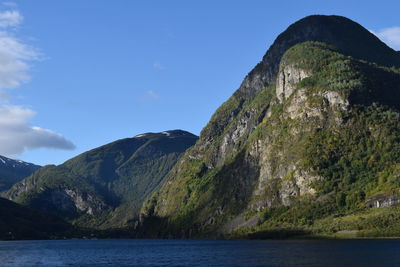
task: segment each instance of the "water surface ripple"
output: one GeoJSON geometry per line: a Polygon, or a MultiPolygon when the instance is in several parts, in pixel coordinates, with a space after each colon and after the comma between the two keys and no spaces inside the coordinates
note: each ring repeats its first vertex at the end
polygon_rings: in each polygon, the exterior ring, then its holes
{"type": "Polygon", "coordinates": [[[400,266],[400,240],[271,240],[261,241],[239,240],[228,241],[214,240],[144,240],[111,239],[107,240],[65,240],[43,241],[0,241],[0,266],[7,266],[400,266]]]}

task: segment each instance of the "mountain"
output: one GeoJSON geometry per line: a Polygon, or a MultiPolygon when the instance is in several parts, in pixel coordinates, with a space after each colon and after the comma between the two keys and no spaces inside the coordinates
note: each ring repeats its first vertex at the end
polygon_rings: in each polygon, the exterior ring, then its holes
{"type": "Polygon", "coordinates": [[[59,218],[53,215],[35,210],[30,209],[0,197],[0,240],[37,239],[59,238],[65,236],[71,236],[75,229],[69,224],[63,221],[59,218]]]}
{"type": "Polygon", "coordinates": [[[14,160],[0,155],[0,192],[7,190],[14,184],[18,182],[24,178],[30,175],[35,171],[41,167],[41,166],[36,165],[18,160],[14,160]]]}
{"type": "Polygon", "coordinates": [[[291,235],[350,235],[367,236],[400,235],[400,208],[395,207],[400,201],[400,56],[362,26],[344,17],[315,15],[299,20],[278,36],[261,61],[245,78],[239,89],[217,110],[202,131],[196,144],[176,164],[160,188],[146,202],[141,211],[141,220],[137,232],[138,236],[171,237],[243,237],[250,238],[279,237],[291,235]]]}
{"type": "Polygon", "coordinates": [[[130,138],[122,139],[86,152],[75,157],[58,166],[45,166],[12,187],[4,196],[9,199],[32,208],[54,213],[78,225],[99,228],[123,227],[138,214],[143,202],[163,181],[166,175],[185,151],[196,142],[197,136],[181,130],[174,130],[158,133],[146,133],[130,138]]]}

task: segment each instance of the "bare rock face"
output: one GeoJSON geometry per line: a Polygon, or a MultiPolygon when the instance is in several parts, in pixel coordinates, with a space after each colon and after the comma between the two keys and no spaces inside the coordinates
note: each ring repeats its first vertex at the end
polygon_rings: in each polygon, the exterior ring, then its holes
{"type": "Polygon", "coordinates": [[[260,118],[254,119],[258,112],[254,109],[242,113],[243,114],[235,125],[232,126],[222,138],[221,144],[219,148],[217,159],[218,159],[217,165],[223,164],[227,155],[232,152],[236,152],[234,150],[236,146],[242,137],[248,135],[256,127],[260,120],[260,118]]]}
{"type": "Polygon", "coordinates": [[[261,168],[259,173],[258,182],[252,197],[254,200],[250,205],[250,210],[260,211],[267,207],[279,206],[281,205],[290,206],[293,200],[301,196],[309,195],[311,196],[315,194],[315,191],[312,186],[312,183],[323,178],[310,173],[309,171],[298,168],[296,163],[288,165],[284,159],[280,159],[268,152],[268,146],[266,146],[260,159],[259,164],[261,168]]]}
{"type": "Polygon", "coordinates": [[[90,194],[88,193],[80,193],[73,190],[64,189],[64,193],[68,196],[70,200],[72,200],[76,209],[81,213],[85,213],[91,215],[95,213],[103,211],[110,208],[107,204],[102,201],[97,199],[90,194]]]}
{"type": "Polygon", "coordinates": [[[339,93],[335,91],[326,91],[322,93],[322,97],[324,98],[326,104],[328,104],[341,110],[345,111],[347,110],[349,105],[349,101],[348,100],[341,97],[339,93]]]}
{"type": "Polygon", "coordinates": [[[293,93],[296,88],[296,84],[305,78],[310,77],[311,73],[303,69],[297,68],[296,66],[290,65],[282,65],[277,78],[276,87],[276,93],[277,97],[281,103],[284,99],[287,99],[293,93]]]}
{"type": "Polygon", "coordinates": [[[400,198],[396,195],[375,195],[377,196],[373,196],[367,199],[366,200],[367,205],[371,208],[381,208],[392,207],[400,204],[400,198]]]}
{"type": "MultiPolygon", "coordinates": [[[[305,119],[314,117],[316,118],[323,119],[329,111],[345,111],[349,108],[349,103],[348,99],[343,98],[338,92],[332,91],[326,91],[314,93],[308,96],[305,88],[301,88],[294,92],[289,104],[285,110],[287,116],[292,119],[296,119],[301,118],[305,119]],[[318,99],[317,103],[310,101],[310,99],[318,99]]],[[[337,116],[334,118],[338,124],[342,120],[337,116]]]]}
{"type": "MultiPolygon", "coordinates": [[[[313,196],[316,190],[312,187],[313,183],[324,178],[312,174],[309,170],[302,169],[297,161],[290,162],[285,157],[287,152],[274,150],[274,140],[279,139],[279,133],[274,133],[263,140],[258,140],[254,142],[248,153],[257,158],[260,169],[256,187],[255,187],[249,209],[257,211],[260,211],[267,207],[279,206],[281,205],[290,206],[293,200],[299,197],[308,195],[313,196]]],[[[287,65],[285,59],[282,59],[280,70],[277,76],[276,87],[276,95],[279,100],[284,106],[282,115],[285,120],[292,121],[301,120],[304,124],[295,125],[293,123],[289,133],[294,141],[297,135],[307,132],[308,128],[303,126],[310,120],[314,122],[316,127],[322,127],[328,121],[334,124],[339,124],[343,121],[340,116],[340,111],[346,111],[349,107],[349,101],[337,92],[327,90],[311,92],[305,88],[298,88],[298,84],[301,80],[311,76],[312,73],[293,65],[287,65]]]]}
{"type": "Polygon", "coordinates": [[[110,207],[103,201],[93,196],[89,193],[85,192],[80,192],[65,188],[60,188],[49,190],[43,189],[43,191],[40,198],[31,204],[34,208],[36,205],[41,209],[49,212],[53,212],[57,211],[69,215],[69,217],[74,217],[80,214],[88,214],[90,215],[110,209],[110,207]]]}

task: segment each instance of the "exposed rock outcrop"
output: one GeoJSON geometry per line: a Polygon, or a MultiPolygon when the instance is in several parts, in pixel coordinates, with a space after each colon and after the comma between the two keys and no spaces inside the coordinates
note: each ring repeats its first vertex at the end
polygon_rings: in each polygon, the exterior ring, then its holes
{"type": "Polygon", "coordinates": [[[386,195],[383,194],[379,195],[373,196],[367,199],[366,200],[367,205],[371,208],[383,208],[396,206],[400,204],[400,198],[396,195],[386,195]]]}
{"type": "Polygon", "coordinates": [[[281,103],[286,99],[290,97],[296,88],[297,83],[306,78],[311,76],[310,72],[292,65],[281,64],[281,69],[278,74],[276,85],[276,95],[281,103]]]}

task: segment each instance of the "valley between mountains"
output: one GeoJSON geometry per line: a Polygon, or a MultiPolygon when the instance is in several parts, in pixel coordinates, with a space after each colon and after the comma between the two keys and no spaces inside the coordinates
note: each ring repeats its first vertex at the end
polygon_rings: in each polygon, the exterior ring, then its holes
{"type": "Polygon", "coordinates": [[[184,130],[174,130],[157,133],[147,133],[124,139],[93,149],[56,166],[51,165],[42,167],[26,164],[27,170],[14,171],[0,162],[0,180],[3,199],[0,204],[4,218],[0,225],[2,239],[47,238],[71,237],[75,233],[146,238],[280,238],[297,236],[308,237],[400,237],[400,121],[400,52],[391,49],[370,32],[357,23],[344,17],[313,15],[295,22],[279,35],[261,60],[248,74],[233,95],[217,109],[198,137],[184,130]]]}

